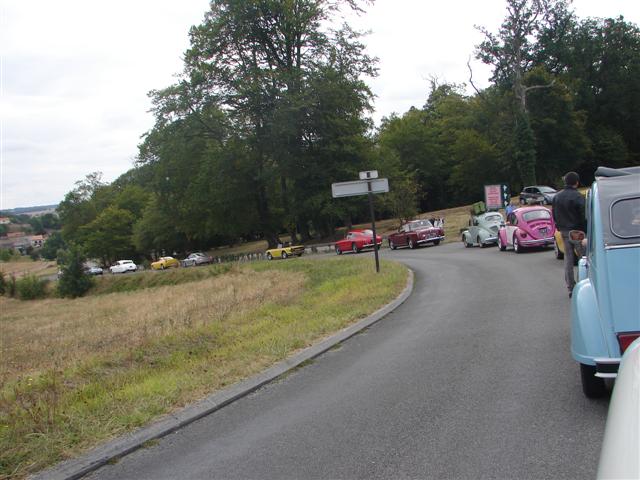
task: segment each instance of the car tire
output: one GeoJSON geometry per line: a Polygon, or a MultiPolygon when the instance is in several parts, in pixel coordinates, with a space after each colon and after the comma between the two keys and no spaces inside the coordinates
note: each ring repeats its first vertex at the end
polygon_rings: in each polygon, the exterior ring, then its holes
{"type": "Polygon", "coordinates": [[[502,238],[499,234],[498,236],[498,247],[500,251],[505,251],[506,249],[506,245],[504,245],[502,241],[502,238]]]}
{"type": "Polygon", "coordinates": [[[584,395],[589,398],[601,398],[606,395],[607,389],[603,378],[595,377],[596,370],[595,366],[580,364],[580,370],[582,387],[584,395]]]}
{"type": "Polygon", "coordinates": [[[341,249],[336,245],[335,247],[335,251],[337,255],[341,255],[342,253],[341,249]]]}
{"type": "Polygon", "coordinates": [[[415,249],[416,247],[415,242],[414,244],[413,239],[409,238],[408,241],[408,247],[411,249],[415,249]]]}
{"type": "Polygon", "coordinates": [[[352,243],[351,248],[352,253],[356,254],[359,253],[359,250],[356,244],[357,243],[352,243]]]}
{"type": "Polygon", "coordinates": [[[394,240],[389,239],[389,248],[392,250],[396,250],[397,247],[393,241],[394,240]]]}
{"type": "Polygon", "coordinates": [[[440,239],[436,240],[432,243],[437,246],[438,245],[440,244],[440,240],[438,240],[440,239]]]}
{"type": "Polygon", "coordinates": [[[287,259],[288,257],[288,256],[287,252],[283,251],[281,255],[282,259],[287,259]]]}
{"type": "Polygon", "coordinates": [[[514,233],[513,242],[513,248],[514,252],[518,254],[522,253],[522,249],[519,244],[519,242],[516,235],[514,233]]]}
{"type": "Polygon", "coordinates": [[[564,253],[560,251],[558,246],[556,241],[555,243],[554,241],[554,250],[555,258],[559,260],[563,260],[564,258],[564,253]]]}
{"type": "Polygon", "coordinates": [[[164,264],[161,264],[161,270],[165,270],[166,268],[164,264]]]}
{"type": "Polygon", "coordinates": [[[271,253],[267,253],[266,256],[267,260],[272,260],[273,258],[272,254],[271,253]]]}
{"type": "Polygon", "coordinates": [[[520,205],[525,205],[526,203],[526,199],[525,199],[521,197],[520,196],[519,201],[520,205]]]}
{"type": "Polygon", "coordinates": [[[479,243],[480,248],[485,248],[486,246],[481,240],[480,236],[478,236],[477,239],[476,238],[478,245],[479,243]]]}

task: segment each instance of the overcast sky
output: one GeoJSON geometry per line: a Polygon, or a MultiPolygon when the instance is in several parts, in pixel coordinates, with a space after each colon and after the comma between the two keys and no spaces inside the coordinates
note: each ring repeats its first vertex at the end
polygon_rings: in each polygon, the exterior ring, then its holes
{"type": "MultiPolygon", "coordinates": [[[[153,126],[147,91],[169,86],[182,68],[182,54],[188,47],[188,31],[191,25],[199,23],[208,7],[208,0],[115,0],[107,2],[84,0],[0,0],[0,209],[59,203],[77,181],[94,171],[102,171],[106,181],[111,181],[132,167],[140,137],[153,126]]],[[[379,57],[380,76],[370,82],[376,97],[374,118],[376,122],[393,112],[402,113],[412,106],[425,104],[430,76],[444,81],[460,83],[468,81],[466,62],[481,37],[473,25],[483,25],[496,32],[504,16],[504,0],[378,0],[366,13],[352,22],[353,26],[373,32],[365,40],[370,54],[379,57]]],[[[575,0],[573,6],[580,18],[624,15],[627,20],[640,25],[640,0],[575,0]]],[[[488,69],[475,61],[474,78],[480,86],[487,86],[488,69]]]]}

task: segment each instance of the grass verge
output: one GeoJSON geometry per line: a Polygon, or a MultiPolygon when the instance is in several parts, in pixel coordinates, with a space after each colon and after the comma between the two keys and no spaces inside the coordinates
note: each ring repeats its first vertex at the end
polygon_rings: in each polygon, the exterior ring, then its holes
{"type": "Polygon", "coordinates": [[[112,437],[131,430],[215,391],[261,371],[276,362],[367,315],[396,297],[406,284],[406,268],[384,260],[381,275],[376,275],[368,259],[333,258],[326,261],[295,259],[279,262],[260,262],[231,270],[224,274],[176,285],[91,296],[74,300],[54,299],[26,302],[0,298],[2,382],[0,389],[0,478],[20,478],[80,452],[112,437]]]}

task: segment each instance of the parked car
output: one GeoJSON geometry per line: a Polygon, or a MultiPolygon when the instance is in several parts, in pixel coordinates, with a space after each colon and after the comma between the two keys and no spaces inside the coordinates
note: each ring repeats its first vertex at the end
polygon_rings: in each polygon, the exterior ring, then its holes
{"type": "Polygon", "coordinates": [[[596,172],[596,178],[588,193],[586,203],[587,227],[586,256],[580,260],[578,268],[578,281],[573,291],[571,307],[571,354],[580,366],[582,388],[585,395],[591,398],[603,396],[606,392],[604,379],[616,377],[620,359],[629,345],[640,336],[640,276],[638,268],[640,260],[640,167],[632,167],[625,169],[607,169],[599,168],[596,172]]]}
{"type": "Polygon", "coordinates": [[[151,263],[151,268],[154,270],[164,270],[168,268],[176,268],[180,266],[180,262],[176,259],[167,255],[166,257],[161,257],[156,261],[151,263]]]}
{"type": "Polygon", "coordinates": [[[213,259],[212,257],[201,252],[196,252],[189,254],[186,258],[181,261],[181,264],[186,267],[190,266],[194,266],[208,264],[212,263],[213,259]]]}
{"type": "Polygon", "coordinates": [[[137,270],[136,264],[131,260],[119,260],[113,265],[108,268],[112,274],[121,273],[133,272],[137,270]]]}
{"type": "Polygon", "coordinates": [[[516,253],[521,253],[525,248],[550,246],[554,244],[555,225],[549,210],[543,207],[523,207],[513,210],[507,217],[507,222],[500,227],[498,234],[498,246],[501,251],[505,251],[508,247],[512,247],[516,253]]]}
{"type": "Polygon", "coordinates": [[[285,259],[293,256],[297,256],[299,257],[303,255],[305,250],[304,246],[300,245],[292,246],[286,244],[282,246],[277,248],[266,250],[266,256],[269,261],[275,258],[280,258],[285,259]]]}
{"type": "Polygon", "coordinates": [[[523,189],[519,197],[521,205],[529,205],[536,204],[551,205],[553,199],[557,193],[557,191],[551,187],[547,186],[530,186],[523,189]]]}
{"type": "Polygon", "coordinates": [[[443,228],[434,226],[428,219],[418,219],[406,223],[399,228],[398,232],[388,235],[388,241],[390,249],[394,250],[399,247],[408,247],[412,249],[417,247],[423,244],[430,243],[437,245],[445,238],[443,228]]]}
{"type": "MultiPolygon", "coordinates": [[[[560,230],[556,230],[554,237],[554,254],[557,260],[564,260],[565,250],[565,245],[560,230]]],[[[574,255],[575,263],[577,266],[580,256],[580,251],[579,253],[574,246],[574,255]]]]}
{"type": "Polygon", "coordinates": [[[103,270],[101,267],[95,266],[86,266],[84,269],[84,273],[88,275],[103,275],[103,270]]]}
{"type": "MultiPolygon", "coordinates": [[[[344,252],[350,251],[354,253],[357,253],[364,249],[372,248],[374,247],[373,234],[372,230],[367,229],[363,230],[352,230],[347,233],[344,239],[340,240],[335,243],[335,250],[338,255],[342,254],[344,252]]],[[[377,235],[376,234],[376,240],[377,248],[381,248],[382,240],[381,236],[377,235]]]]}
{"type": "Polygon", "coordinates": [[[597,475],[597,479],[640,479],[640,462],[638,454],[640,450],[640,381],[640,339],[637,339],[626,351],[622,358],[610,401],[597,475]]]}
{"type": "Polygon", "coordinates": [[[504,224],[504,219],[500,213],[494,211],[471,216],[468,229],[464,230],[461,237],[463,243],[467,248],[472,247],[477,245],[483,248],[490,245],[494,245],[498,243],[498,233],[501,225],[504,224]]]}

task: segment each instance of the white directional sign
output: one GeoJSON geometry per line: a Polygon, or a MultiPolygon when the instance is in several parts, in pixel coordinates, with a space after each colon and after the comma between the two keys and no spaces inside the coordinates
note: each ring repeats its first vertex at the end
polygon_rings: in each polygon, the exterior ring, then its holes
{"type": "Polygon", "coordinates": [[[377,169],[372,171],[365,171],[359,172],[359,177],[361,180],[372,179],[377,179],[378,177],[378,173],[377,169]]]}
{"type": "Polygon", "coordinates": [[[367,194],[371,191],[371,193],[384,193],[389,191],[388,179],[384,178],[379,179],[354,181],[335,183],[332,184],[332,194],[334,198],[362,195],[367,194]],[[369,190],[368,184],[371,184],[371,190],[369,190]]]}

